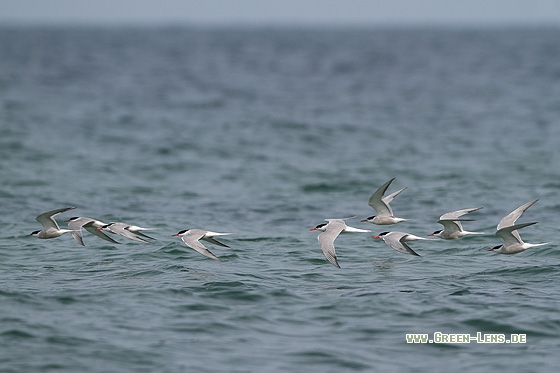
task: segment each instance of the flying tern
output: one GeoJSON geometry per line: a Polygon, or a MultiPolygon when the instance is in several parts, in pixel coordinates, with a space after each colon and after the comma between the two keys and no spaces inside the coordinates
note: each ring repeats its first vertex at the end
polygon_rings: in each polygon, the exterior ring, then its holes
{"type": "Polygon", "coordinates": [[[478,207],[476,208],[468,208],[446,213],[442,215],[437,222],[445,227],[443,230],[438,230],[429,235],[449,240],[450,239],[457,239],[467,235],[485,234],[482,232],[472,232],[464,230],[462,226],[461,221],[468,221],[470,220],[459,219],[459,217],[472,212],[482,209],[484,207],[478,207]]]}
{"type": "Polygon", "coordinates": [[[541,243],[537,244],[525,243],[520,237],[517,230],[528,226],[536,224],[536,222],[532,222],[530,223],[526,223],[507,226],[503,228],[497,230],[496,234],[504,241],[504,244],[493,247],[487,251],[494,251],[501,254],[514,254],[519,253],[533,247],[542,246],[550,243],[541,243]]]}
{"type": "Polygon", "coordinates": [[[340,268],[337,259],[334,244],[334,242],[340,233],[361,232],[371,232],[368,230],[360,229],[347,226],[343,219],[324,219],[328,222],[320,224],[309,230],[318,230],[323,232],[318,237],[319,246],[330,263],[334,266],[340,268]]]}
{"type": "Polygon", "coordinates": [[[389,225],[408,220],[408,219],[399,218],[394,216],[391,206],[389,204],[393,199],[406,189],[406,187],[399,190],[383,198],[383,196],[388,188],[395,178],[392,178],[373,193],[369,200],[368,204],[375,210],[377,215],[371,216],[366,219],[362,220],[362,222],[368,222],[379,225],[389,225]]]}
{"type": "Polygon", "coordinates": [[[521,224],[514,224],[524,212],[538,201],[538,199],[526,203],[517,208],[500,220],[497,226],[497,230],[496,235],[502,238],[505,244],[496,246],[488,250],[503,254],[515,254],[526,250],[529,248],[545,245],[550,243],[531,244],[523,242],[517,230],[530,225],[536,224],[536,222],[521,224]]]}
{"type": "Polygon", "coordinates": [[[390,232],[383,232],[378,235],[372,237],[378,239],[380,238],[384,240],[386,244],[395,250],[402,253],[414,255],[419,256],[405,241],[425,240],[429,240],[428,239],[420,237],[411,234],[395,231],[390,232]]]}
{"type": "Polygon", "coordinates": [[[72,229],[61,229],[53,217],[59,214],[76,208],[77,207],[68,207],[64,208],[58,209],[39,214],[36,218],[37,221],[42,224],[42,230],[37,230],[27,235],[32,236],[44,239],[56,238],[66,233],[72,232],[72,229]]]}
{"type": "Polygon", "coordinates": [[[203,255],[209,258],[220,261],[220,259],[207,249],[200,241],[201,240],[217,245],[224,247],[230,247],[214,239],[215,236],[229,235],[231,233],[221,233],[198,229],[186,229],[188,230],[183,230],[173,235],[174,236],[179,236],[186,245],[191,248],[203,255]]]}
{"type": "Polygon", "coordinates": [[[142,230],[148,230],[153,228],[144,228],[136,226],[121,222],[112,222],[96,229],[101,230],[106,230],[111,232],[133,240],[140,242],[149,243],[153,243],[143,238],[143,237],[152,239],[154,239],[140,232],[142,230]]]}

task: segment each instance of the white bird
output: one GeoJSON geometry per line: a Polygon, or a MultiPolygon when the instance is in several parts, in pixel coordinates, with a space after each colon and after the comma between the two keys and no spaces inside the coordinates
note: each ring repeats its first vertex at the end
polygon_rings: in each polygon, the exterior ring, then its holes
{"type": "Polygon", "coordinates": [[[108,224],[92,218],[86,217],[73,217],[65,221],[68,223],[68,228],[72,231],[72,235],[75,240],[80,244],[84,246],[83,237],[81,229],[82,227],[92,234],[96,236],[112,243],[119,244],[119,243],[98,229],[108,224]]]}
{"type": "Polygon", "coordinates": [[[406,241],[423,240],[430,240],[425,238],[419,237],[411,234],[395,231],[390,232],[383,232],[378,235],[372,237],[378,239],[380,238],[384,240],[386,244],[395,250],[402,253],[414,255],[419,256],[409,245],[405,243],[406,241]]]}
{"type": "Polygon", "coordinates": [[[323,231],[318,237],[319,245],[325,256],[333,266],[340,268],[337,259],[334,245],[334,241],[340,233],[363,232],[371,232],[368,230],[360,229],[347,226],[343,219],[324,219],[328,222],[320,224],[315,227],[310,229],[310,231],[316,230],[323,231]]]}
{"type": "Polygon", "coordinates": [[[528,249],[534,247],[545,245],[550,243],[531,244],[523,242],[518,234],[517,230],[531,225],[536,224],[536,222],[532,222],[530,223],[526,223],[514,225],[507,226],[497,230],[496,234],[504,241],[504,244],[496,246],[487,251],[494,251],[501,254],[514,254],[519,253],[528,249]]]}
{"type": "Polygon", "coordinates": [[[459,219],[459,217],[471,212],[473,212],[481,209],[484,207],[479,207],[475,208],[469,208],[446,213],[441,216],[437,222],[445,227],[443,230],[437,230],[428,236],[435,236],[444,239],[457,239],[467,235],[476,235],[485,234],[482,232],[472,232],[464,230],[462,226],[461,221],[470,221],[466,220],[459,219]]]}
{"type": "Polygon", "coordinates": [[[408,219],[399,218],[394,216],[391,206],[389,204],[396,196],[406,189],[406,187],[399,190],[383,198],[383,196],[388,188],[395,178],[393,178],[381,186],[377,191],[373,193],[369,200],[368,204],[376,211],[377,215],[372,216],[360,221],[363,222],[368,222],[379,225],[389,225],[408,220],[408,219]]]}
{"type": "Polygon", "coordinates": [[[101,230],[106,230],[111,232],[122,236],[139,242],[148,243],[153,243],[139,236],[141,236],[152,239],[154,239],[140,232],[142,230],[148,230],[154,228],[144,228],[136,226],[121,222],[112,222],[96,229],[101,230]]]}
{"type": "Polygon", "coordinates": [[[65,208],[57,209],[40,214],[36,218],[37,221],[42,224],[42,229],[33,232],[27,235],[37,237],[42,239],[46,239],[55,238],[60,236],[66,233],[73,231],[69,229],[61,229],[56,222],[53,217],[65,211],[71,210],[77,207],[67,207],[65,208]]]}
{"type": "Polygon", "coordinates": [[[547,243],[534,244],[526,243],[522,240],[517,230],[518,229],[535,224],[537,222],[515,225],[515,223],[524,212],[538,201],[538,199],[526,203],[517,208],[503,218],[501,220],[497,226],[497,230],[496,234],[504,240],[504,244],[496,246],[487,251],[494,251],[503,254],[513,254],[521,252],[529,248],[546,245],[547,243]]]}
{"type": "Polygon", "coordinates": [[[220,261],[220,259],[207,249],[199,240],[203,240],[219,246],[225,247],[229,248],[230,247],[214,239],[215,236],[229,235],[231,233],[221,233],[198,229],[186,229],[188,230],[183,230],[172,236],[180,236],[184,243],[189,247],[193,249],[203,255],[209,258],[220,261]]]}

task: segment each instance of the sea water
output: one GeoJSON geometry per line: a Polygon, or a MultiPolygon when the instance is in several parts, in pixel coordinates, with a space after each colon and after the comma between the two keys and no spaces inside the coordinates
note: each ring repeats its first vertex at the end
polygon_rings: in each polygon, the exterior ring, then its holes
{"type": "Polygon", "coordinates": [[[556,371],[560,360],[560,217],[560,30],[556,28],[455,29],[451,28],[198,28],[180,27],[76,28],[2,27],[0,39],[0,372],[181,372],[504,371],[556,371]],[[34,220],[39,213],[67,206],[78,207],[55,218],[63,228],[70,216],[91,216],[105,222],[118,221],[151,228],[152,245],[112,236],[122,244],[110,244],[84,231],[85,246],[78,245],[69,234],[48,241],[25,236],[41,226],[34,220]],[[393,229],[424,237],[441,227],[436,221],[444,212],[483,206],[481,210],[465,216],[464,229],[486,233],[457,240],[410,241],[419,257],[400,254],[372,236],[393,229]],[[502,242],[495,234],[498,221],[518,206],[539,199],[518,221],[539,223],[519,231],[526,243],[552,243],[511,256],[486,251],[502,242]],[[346,224],[373,232],[341,235],[334,241],[341,270],[330,265],[318,246],[317,233],[308,230],[328,218],[352,218],[346,224]],[[387,192],[408,188],[391,203],[396,216],[411,220],[392,226],[377,226],[359,221],[376,213],[368,205],[369,196],[390,178],[396,178],[387,192]],[[230,248],[205,244],[221,261],[210,260],[189,248],[174,234],[189,227],[233,234],[218,238],[230,248]]]}

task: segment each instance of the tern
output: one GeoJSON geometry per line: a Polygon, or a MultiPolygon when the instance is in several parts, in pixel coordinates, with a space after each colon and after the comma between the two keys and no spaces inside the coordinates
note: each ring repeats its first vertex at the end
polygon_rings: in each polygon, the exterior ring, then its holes
{"type": "Polygon", "coordinates": [[[199,240],[203,240],[211,243],[217,245],[228,248],[230,247],[214,239],[215,236],[229,235],[231,233],[221,233],[198,229],[186,229],[188,230],[183,230],[173,235],[174,236],[179,236],[186,245],[191,248],[203,255],[209,258],[220,261],[220,259],[207,249],[199,240]]]}
{"type": "Polygon", "coordinates": [[[148,243],[153,243],[143,238],[143,237],[153,239],[152,237],[146,235],[141,232],[143,230],[149,230],[155,228],[144,228],[136,226],[121,222],[112,222],[96,229],[101,230],[107,230],[111,232],[122,236],[139,242],[148,243]]]}
{"type": "Polygon", "coordinates": [[[515,225],[515,223],[524,212],[538,201],[538,199],[526,203],[517,208],[503,218],[501,220],[497,226],[497,230],[496,234],[504,240],[504,244],[496,246],[488,250],[503,254],[515,254],[524,251],[529,248],[546,245],[547,243],[534,244],[526,243],[522,240],[517,230],[530,225],[536,224],[536,222],[515,225]]]}
{"type": "Polygon", "coordinates": [[[37,230],[27,235],[32,236],[44,239],[56,238],[66,233],[72,232],[72,229],[61,229],[53,217],[59,214],[76,208],[77,207],[67,207],[65,208],[57,209],[43,213],[37,216],[36,219],[43,226],[41,230],[37,230]]]}
{"type": "Polygon", "coordinates": [[[457,239],[467,235],[476,235],[485,234],[482,232],[472,232],[464,230],[462,226],[461,221],[470,221],[466,220],[459,219],[459,217],[472,212],[482,209],[484,207],[478,207],[476,208],[469,208],[446,213],[440,216],[438,223],[444,226],[444,230],[437,230],[428,236],[435,236],[440,238],[449,240],[452,239],[457,239]]]}
{"type": "Polygon", "coordinates": [[[368,204],[376,211],[377,215],[372,216],[360,221],[363,222],[368,222],[379,225],[389,225],[408,220],[408,219],[399,218],[394,216],[391,206],[389,204],[393,199],[406,189],[406,187],[399,190],[383,198],[383,196],[388,188],[395,178],[393,178],[381,186],[377,191],[373,193],[369,200],[368,204]]]}
{"type": "Polygon", "coordinates": [[[372,237],[378,239],[380,238],[384,240],[386,244],[395,250],[402,253],[406,254],[410,254],[415,256],[419,256],[405,241],[424,240],[430,240],[425,238],[419,237],[411,234],[395,231],[390,232],[383,232],[378,235],[372,237]]]}
{"type": "Polygon", "coordinates": [[[347,226],[343,219],[324,219],[328,222],[320,224],[309,230],[318,230],[324,232],[318,235],[318,239],[319,245],[325,256],[332,265],[338,268],[340,268],[336,255],[334,244],[334,242],[340,233],[363,232],[371,232],[368,230],[360,229],[347,226]]]}
{"type": "Polygon", "coordinates": [[[487,251],[494,251],[501,254],[514,254],[519,253],[533,247],[542,246],[550,243],[541,243],[537,244],[525,243],[520,237],[517,230],[528,226],[536,224],[538,222],[533,222],[527,223],[507,226],[503,228],[497,230],[496,234],[504,241],[504,244],[493,247],[487,251]]]}
{"type": "Polygon", "coordinates": [[[68,227],[72,232],[73,237],[80,245],[85,246],[81,229],[82,227],[92,234],[96,236],[112,243],[119,244],[119,243],[98,229],[108,224],[92,218],[86,217],[73,217],[65,221],[68,223],[68,227]]]}

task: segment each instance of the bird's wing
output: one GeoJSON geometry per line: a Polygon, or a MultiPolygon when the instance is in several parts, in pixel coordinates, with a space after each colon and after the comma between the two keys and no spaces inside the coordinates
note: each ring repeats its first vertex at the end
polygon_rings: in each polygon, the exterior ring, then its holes
{"type": "Polygon", "coordinates": [[[496,235],[503,239],[505,247],[517,244],[522,244],[524,243],[518,234],[516,235],[513,233],[517,233],[516,230],[532,225],[536,224],[538,222],[529,222],[531,223],[526,223],[513,225],[502,228],[497,230],[496,235]]]}
{"type": "Polygon", "coordinates": [[[337,260],[336,253],[334,245],[334,241],[338,236],[342,232],[346,226],[343,222],[332,218],[327,226],[326,230],[318,236],[319,245],[325,256],[332,265],[336,267],[341,268],[337,260]]]}
{"type": "Polygon", "coordinates": [[[374,192],[370,198],[368,204],[373,208],[374,208],[378,216],[392,216],[393,214],[392,210],[389,204],[383,200],[383,196],[389,186],[395,178],[393,178],[387,182],[374,192]]]}
{"type": "Polygon", "coordinates": [[[392,233],[394,234],[390,234],[384,237],[384,241],[392,248],[397,251],[405,254],[409,254],[417,256],[421,256],[413,250],[404,241],[404,240],[408,234],[397,232],[392,233]]]}
{"type": "Polygon", "coordinates": [[[405,187],[389,195],[382,198],[382,201],[388,204],[397,196],[407,188],[408,187],[405,187]]]}
{"type": "Polygon", "coordinates": [[[441,219],[436,222],[443,225],[445,231],[450,233],[454,232],[458,232],[463,230],[460,222],[456,220],[441,220],[441,219]]]}
{"type": "Polygon", "coordinates": [[[209,258],[220,261],[220,259],[211,252],[199,241],[205,233],[205,231],[198,230],[192,229],[181,237],[184,243],[189,247],[193,249],[203,255],[209,258]]]}
{"type": "Polygon", "coordinates": [[[81,218],[76,220],[70,221],[68,223],[68,229],[72,230],[71,234],[77,243],[78,242],[80,245],[85,246],[81,230],[81,227],[85,224],[92,221],[92,219],[86,218],[81,218]]]}
{"type": "MultiPolygon", "coordinates": [[[[532,201],[528,202],[517,208],[503,218],[501,220],[497,226],[497,230],[510,226],[514,225],[520,216],[529,208],[539,200],[537,199],[532,201]]],[[[512,233],[519,242],[523,242],[519,236],[518,232],[514,231],[512,233]]]]}
{"type": "Polygon", "coordinates": [[[114,232],[124,237],[140,242],[146,243],[150,243],[151,244],[152,242],[145,240],[134,233],[129,231],[126,229],[127,225],[125,224],[117,224],[119,223],[115,224],[108,228],[114,232]]]}
{"type": "Polygon", "coordinates": [[[204,237],[201,238],[201,239],[210,243],[220,246],[224,247],[229,248],[229,246],[220,242],[216,240],[212,237],[208,236],[204,237]]]}
{"type": "Polygon", "coordinates": [[[497,227],[497,231],[505,227],[509,226],[514,225],[518,218],[529,208],[539,200],[537,199],[526,203],[519,207],[514,210],[506,216],[502,218],[497,227]]]}
{"type": "Polygon", "coordinates": [[[484,207],[479,207],[475,208],[471,208],[463,209],[443,214],[440,218],[440,220],[455,220],[459,218],[459,217],[472,212],[482,209],[484,207]]]}
{"type": "Polygon", "coordinates": [[[65,207],[67,208],[63,208],[50,211],[41,214],[36,217],[37,221],[42,224],[45,229],[45,230],[49,228],[54,228],[58,230],[60,229],[57,223],[54,219],[54,215],[55,216],[63,212],[73,209],[77,208],[75,207],[65,207]]]}
{"type": "MultiPolygon", "coordinates": [[[[90,233],[109,242],[117,244],[120,244],[120,242],[116,241],[98,229],[94,226],[95,222],[94,220],[83,225],[84,229],[85,229],[90,233]]],[[[81,237],[81,233],[80,231],[80,235],[81,237]]]]}

